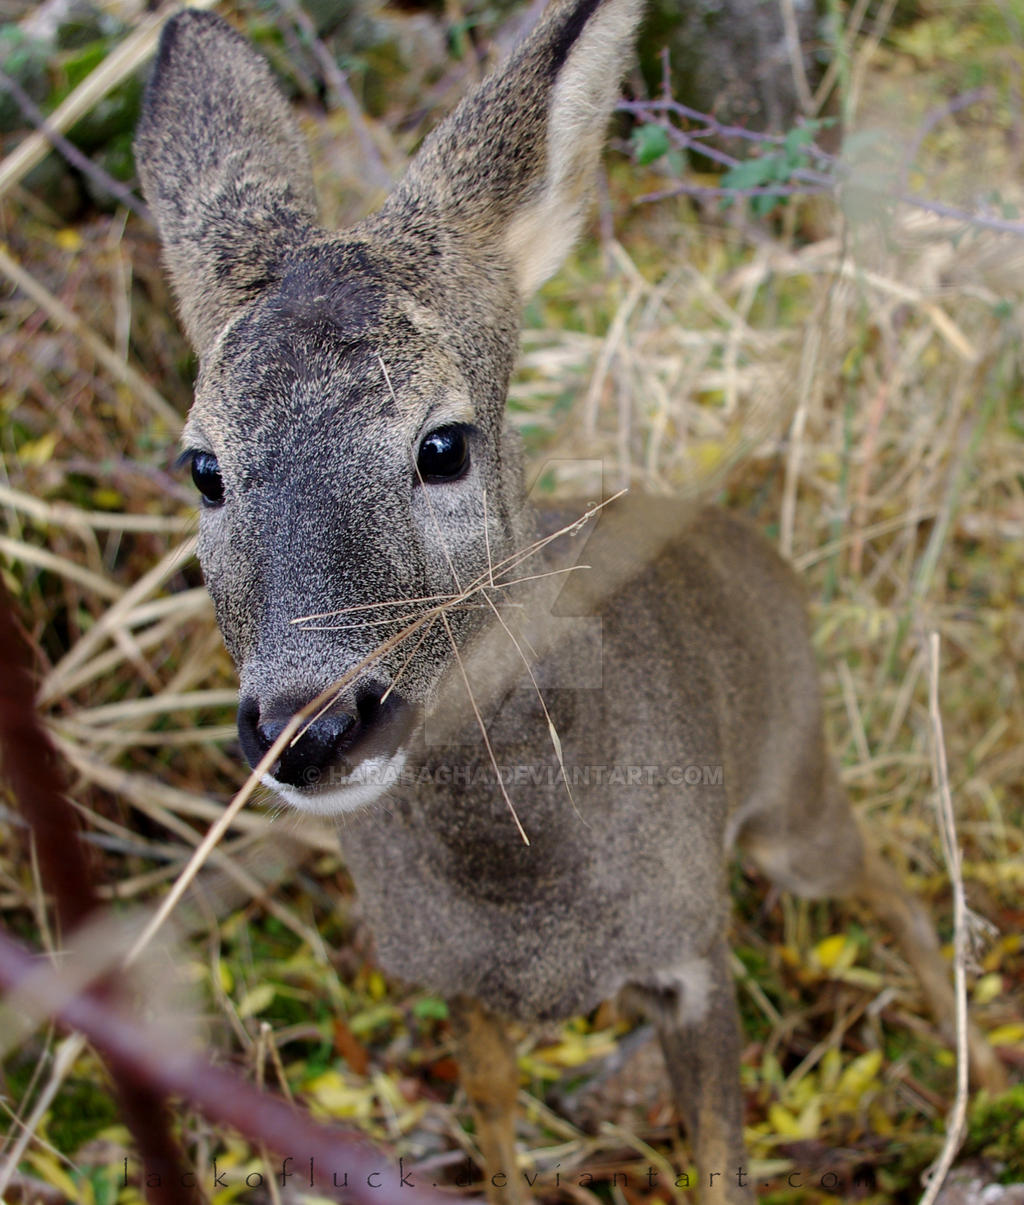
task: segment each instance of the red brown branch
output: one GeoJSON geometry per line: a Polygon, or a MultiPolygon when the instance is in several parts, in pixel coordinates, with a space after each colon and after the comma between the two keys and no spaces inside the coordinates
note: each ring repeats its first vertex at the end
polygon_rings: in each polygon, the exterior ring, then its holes
{"type": "MultiPolygon", "coordinates": [[[[39,967],[38,959],[0,932],[0,987],[9,990],[19,987],[36,1014],[52,1015],[63,1027],[81,1032],[113,1066],[130,1067],[137,1082],[158,1086],[163,1093],[180,1098],[212,1120],[226,1124],[254,1144],[262,1143],[279,1155],[283,1164],[272,1173],[297,1186],[358,1205],[451,1205],[453,1197],[418,1182],[401,1164],[397,1170],[363,1137],[315,1122],[309,1115],[185,1049],[169,1048],[101,991],[87,990],[66,1002],[57,975],[25,977],[39,967]],[[315,1184],[308,1184],[313,1167],[315,1184]]],[[[160,1188],[190,1192],[196,1183],[195,1173],[162,1173],[160,1188]]]]}
{"type": "MultiPolygon", "coordinates": [[[[28,649],[18,632],[7,592],[0,582],[0,664],[8,668],[0,686],[0,747],[4,771],[33,834],[44,887],[54,898],[60,929],[65,937],[97,911],[98,899],[92,886],[76,815],[65,798],[57,752],[37,716],[28,649]]],[[[169,1115],[158,1087],[138,1075],[134,1066],[121,1062],[114,1053],[109,1064],[126,1124],[132,1133],[144,1165],[172,1186],[168,1189],[147,1188],[148,1199],[161,1205],[192,1205],[197,1196],[180,1187],[187,1166],[171,1128],[169,1115]]],[[[103,988],[110,1004],[116,994],[112,983],[103,988]]]]}

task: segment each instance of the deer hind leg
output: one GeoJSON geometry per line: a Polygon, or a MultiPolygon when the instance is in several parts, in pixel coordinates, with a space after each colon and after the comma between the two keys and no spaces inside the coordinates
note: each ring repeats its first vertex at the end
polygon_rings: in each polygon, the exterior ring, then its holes
{"type": "MultiPolygon", "coordinates": [[[[944,1037],[951,1043],[955,1040],[955,998],[950,980],[952,972],[943,959],[932,922],[921,902],[906,890],[895,873],[865,836],[862,840],[864,852],[862,870],[850,893],[864,902],[890,929],[915,973],[929,1007],[944,1037]]],[[[973,1085],[995,1094],[1006,1090],[1008,1083],[1006,1073],[993,1048],[973,1022],[967,1021],[967,1041],[970,1078],[973,1085]]]]}
{"type": "Polygon", "coordinates": [[[476,1128],[476,1139],[483,1163],[488,1201],[514,1205],[524,1205],[530,1198],[518,1173],[515,1143],[515,1128],[518,1070],[514,1046],[502,1021],[474,999],[461,996],[454,1001],[453,1020],[461,1084],[466,1094],[476,1128]]]}
{"type": "MultiPolygon", "coordinates": [[[[740,840],[768,876],[785,888],[807,898],[855,898],[863,902],[892,933],[919,982],[927,1004],[946,1041],[953,1042],[955,1035],[955,1002],[950,969],[943,959],[932,920],[922,903],[905,888],[893,868],[882,858],[870,836],[859,825],[831,764],[824,759],[819,774],[825,786],[813,811],[809,807],[783,818],[775,829],[769,828],[763,817],[753,823],[749,839],[741,833],[740,840]]],[[[992,1048],[972,1021],[968,1023],[969,1068],[973,1085],[995,1093],[1006,1089],[1006,1073],[992,1048]]]]}
{"type": "Polygon", "coordinates": [[[625,995],[630,1003],[634,1001],[652,1018],[659,1037],[677,1110],[687,1133],[698,1170],[702,1205],[750,1205],[756,1199],[748,1181],[748,1165],[743,1138],[743,1105],[739,1074],[741,1037],[727,947],[722,938],[708,954],[659,979],[657,986],[632,984],[625,995]]]}

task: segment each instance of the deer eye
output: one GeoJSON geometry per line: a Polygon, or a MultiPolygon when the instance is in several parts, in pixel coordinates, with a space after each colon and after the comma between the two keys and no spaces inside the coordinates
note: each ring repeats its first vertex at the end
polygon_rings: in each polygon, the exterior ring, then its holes
{"type": "Polygon", "coordinates": [[[191,455],[191,473],[193,481],[200,493],[204,504],[211,507],[218,506],[223,503],[225,494],[223,481],[217,458],[211,452],[197,451],[191,455]]]}
{"type": "Polygon", "coordinates": [[[436,483],[455,480],[464,475],[469,465],[469,440],[465,427],[453,424],[440,427],[427,434],[420,444],[417,460],[418,475],[425,483],[436,483]]]}

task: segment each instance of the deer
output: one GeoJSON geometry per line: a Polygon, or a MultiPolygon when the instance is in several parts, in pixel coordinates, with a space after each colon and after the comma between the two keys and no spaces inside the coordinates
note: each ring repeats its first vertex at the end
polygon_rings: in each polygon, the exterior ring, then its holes
{"type": "MultiPolygon", "coordinates": [[[[430,134],[379,209],[342,233],[319,225],[308,146],[266,63],[228,23],[208,11],[182,11],[165,24],[136,136],[136,160],[199,375],[181,446],[200,496],[198,556],[224,640],[239,673],[238,733],[242,753],[286,805],[334,819],[381,967],[449,1000],[464,1090],[491,1201],[526,1201],[516,1149],[517,1062],[508,1026],[571,1017],[619,995],[651,1017],[708,1205],[751,1203],[739,1073],[741,1037],[729,960],[727,867],[737,848],[775,884],[802,897],[858,899],[892,930],[943,1033],[953,1034],[954,997],[930,917],[861,829],[824,740],[822,694],[801,581],[750,521],[709,505],[633,495],[580,508],[537,508],[528,499],[523,448],[505,413],[524,304],[561,265],[586,221],[612,110],[633,51],[643,0],[552,0],[530,33],[430,134]]],[[[968,1038],[974,1079],[994,1090],[1004,1083],[1002,1064],[973,1024],[968,1038]]]]}

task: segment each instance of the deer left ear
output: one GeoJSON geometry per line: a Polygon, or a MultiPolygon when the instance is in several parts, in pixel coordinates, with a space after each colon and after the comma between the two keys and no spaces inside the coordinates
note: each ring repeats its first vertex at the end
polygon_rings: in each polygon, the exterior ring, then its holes
{"type": "Polygon", "coordinates": [[[139,172],[160,233],[166,266],[178,298],[186,331],[201,357],[227,323],[275,277],[295,248],[312,235],[317,220],[312,171],[303,137],[265,61],[225,22],[210,11],[186,10],[169,19],[163,30],[157,60],[149,82],[135,144],[139,172]]]}
{"type": "Polygon", "coordinates": [[[502,67],[486,79],[430,137],[379,215],[386,223],[422,230],[425,222],[445,231],[485,256],[503,258],[513,270],[521,299],[527,298],[561,265],[582,227],[612,111],[643,10],[643,0],[555,0],[536,28],[502,67]]]}

